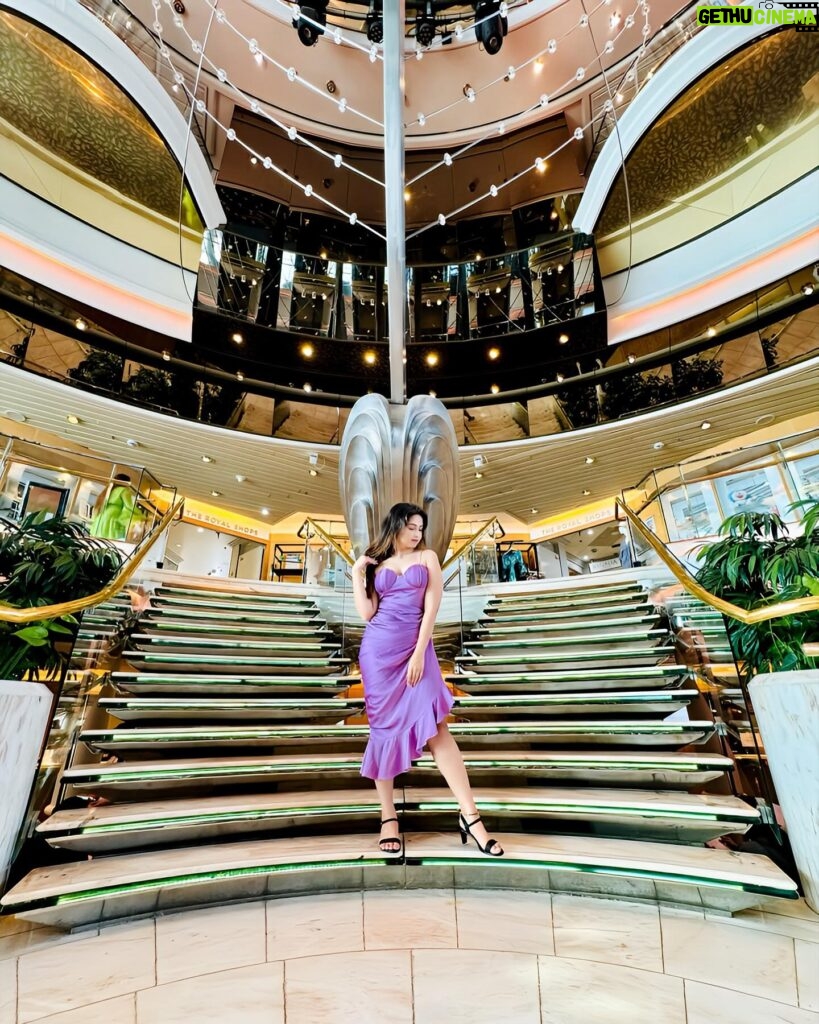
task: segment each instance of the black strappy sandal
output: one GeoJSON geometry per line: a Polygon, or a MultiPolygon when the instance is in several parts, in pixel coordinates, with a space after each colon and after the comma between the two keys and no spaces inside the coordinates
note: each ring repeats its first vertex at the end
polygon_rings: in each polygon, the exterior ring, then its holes
{"type": "MultiPolygon", "coordinates": [[[[378,844],[382,852],[394,854],[401,852],[401,842],[400,835],[397,837],[387,837],[380,839],[378,844]],[[390,849],[384,844],[397,844],[397,849],[390,849]]],[[[394,821],[399,824],[399,834],[400,832],[400,823],[398,817],[394,817],[385,819],[380,822],[381,826],[394,821]]]]}
{"type": "Polygon", "coordinates": [[[473,838],[480,851],[484,854],[489,856],[496,857],[502,856],[504,852],[500,847],[496,839],[490,837],[485,846],[482,846],[476,836],[471,831],[472,826],[482,821],[479,814],[471,823],[466,821],[466,817],[460,812],[458,826],[462,844],[466,844],[469,837],[473,838]]]}

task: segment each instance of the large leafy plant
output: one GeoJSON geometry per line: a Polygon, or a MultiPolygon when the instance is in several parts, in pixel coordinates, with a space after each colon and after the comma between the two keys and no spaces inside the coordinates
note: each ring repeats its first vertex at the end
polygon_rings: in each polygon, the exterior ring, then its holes
{"type": "MultiPolygon", "coordinates": [[[[123,561],[123,554],[110,542],[88,536],[85,526],[57,518],[47,519],[45,513],[39,512],[25,517],[20,524],[0,518],[0,603],[17,607],[47,606],[87,596],[101,589],[114,578],[123,561]]],[[[73,616],[67,615],[19,625],[0,620],[0,678],[49,677],[59,673],[65,662],[63,647],[76,631],[77,621],[73,616]]]]}
{"type": "MultiPolygon", "coordinates": [[[[719,528],[724,538],[701,548],[702,566],[697,575],[698,580],[707,590],[749,611],[796,598],[819,595],[819,501],[806,500],[793,504],[788,511],[800,508],[803,515],[801,536],[792,536],[783,518],[775,512],[742,512],[727,518],[719,528]]],[[[749,675],[761,672],[814,668],[814,662],[804,653],[804,643],[819,638],[819,612],[808,612],[751,624],[728,618],[727,629],[736,658],[743,662],[749,675]]]]}

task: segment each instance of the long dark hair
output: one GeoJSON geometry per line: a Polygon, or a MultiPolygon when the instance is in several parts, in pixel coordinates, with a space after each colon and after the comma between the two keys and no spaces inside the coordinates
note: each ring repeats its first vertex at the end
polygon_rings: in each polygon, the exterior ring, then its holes
{"type": "Polygon", "coordinates": [[[423,532],[427,529],[428,518],[427,513],[419,506],[404,502],[393,505],[382,523],[378,537],[365,551],[366,555],[376,560],[376,565],[367,565],[365,577],[367,596],[372,596],[374,588],[374,576],[378,565],[390,557],[394,553],[396,537],[407,524],[411,517],[418,516],[422,519],[422,538],[419,546],[420,550],[424,544],[423,532]]]}

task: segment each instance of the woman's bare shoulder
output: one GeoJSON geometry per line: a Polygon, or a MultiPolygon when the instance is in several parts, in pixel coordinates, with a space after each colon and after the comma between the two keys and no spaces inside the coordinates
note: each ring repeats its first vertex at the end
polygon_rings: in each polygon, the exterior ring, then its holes
{"type": "Polygon", "coordinates": [[[426,565],[429,567],[440,566],[439,560],[436,552],[432,549],[424,549],[421,553],[421,563],[426,565]]]}

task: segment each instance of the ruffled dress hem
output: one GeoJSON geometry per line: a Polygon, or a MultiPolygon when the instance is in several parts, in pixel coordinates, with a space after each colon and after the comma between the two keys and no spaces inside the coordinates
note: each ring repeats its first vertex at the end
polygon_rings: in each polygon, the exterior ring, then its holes
{"type": "Polygon", "coordinates": [[[379,730],[371,730],[370,736],[360,771],[361,776],[374,780],[394,778],[410,769],[412,762],[418,760],[429,739],[436,735],[439,724],[447,718],[455,701],[449,690],[444,687],[443,692],[435,698],[425,715],[405,732],[395,735],[383,730],[384,736],[379,735],[379,730]]]}

